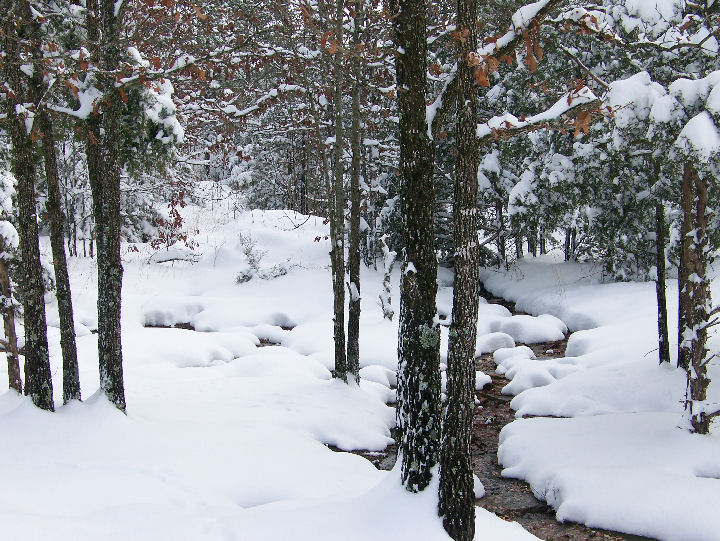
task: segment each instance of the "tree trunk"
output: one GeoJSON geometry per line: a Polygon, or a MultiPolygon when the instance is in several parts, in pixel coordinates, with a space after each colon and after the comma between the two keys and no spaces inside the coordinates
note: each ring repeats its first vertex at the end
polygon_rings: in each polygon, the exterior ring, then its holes
{"type": "Polygon", "coordinates": [[[523,235],[519,234],[515,235],[515,245],[516,259],[518,260],[522,259],[524,255],[523,248],[523,235]]]}
{"type": "Polygon", "coordinates": [[[35,405],[46,410],[54,410],[53,391],[49,360],[42,268],[40,257],[35,195],[36,177],[33,143],[28,129],[32,124],[19,114],[17,107],[29,101],[20,66],[19,39],[29,37],[23,34],[30,30],[16,4],[12,6],[2,2],[3,13],[9,13],[4,20],[5,47],[4,68],[7,82],[12,92],[8,92],[7,105],[8,130],[11,142],[10,166],[17,182],[17,208],[22,269],[21,289],[24,312],[25,342],[25,393],[30,396],[35,405]]]}
{"type": "Polygon", "coordinates": [[[344,6],[343,0],[337,0],[336,4],[335,25],[335,37],[338,46],[334,59],[334,76],[335,80],[334,101],[335,127],[335,140],[334,147],[335,159],[333,175],[333,192],[328,195],[334,199],[334,216],[330,217],[334,224],[334,234],[331,239],[333,243],[331,252],[333,284],[334,312],[335,377],[347,382],[347,375],[348,369],[346,356],[345,315],[345,295],[344,218],[345,200],[344,196],[343,129],[342,99],[343,89],[343,59],[342,55],[344,6]]]}
{"type": "MultiPolygon", "coordinates": [[[[19,358],[15,325],[15,309],[13,303],[11,282],[8,271],[5,259],[0,258],[0,293],[2,294],[1,305],[4,327],[5,336],[7,341],[6,351],[6,355],[8,366],[8,375],[9,387],[20,394],[22,393],[22,382],[20,374],[19,358]]],[[[0,238],[0,252],[5,252],[6,248],[0,238]]]]}
{"type": "Polygon", "coordinates": [[[433,174],[434,164],[434,147],[427,128],[425,91],[427,66],[426,9],[423,0],[397,0],[397,11],[393,9],[398,53],[396,59],[399,118],[400,173],[403,223],[404,263],[402,271],[398,350],[398,402],[397,411],[402,461],[402,481],[410,491],[422,491],[432,479],[431,469],[439,462],[440,414],[439,330],[436,324],[437,263],[434,246],[433,210],[434,202],[433,174]]]}
{"type": "Polygon", "coordinates": [[[359,382],[359,328],[361,307],[360,284],[360,210],[361,198],[359,182],[360,178],[361,156],[360,109],[360,28],[362,24],[362,0],[356,0],[354,20],[352,70],[353,79],[352,84],[352,116],[351,139],[352,157],[350,183],[350,200],[351,204],[350,217],[349,246],[349,294],[348,327],[347,360],[347,372],[353,376],[355,380],[359,382]]]}
{"type": "Polygon", "coordinates": [[[667,276],[665,251],[667,239],[665,220],[665,209],[663,203],[656,203],[655,209],[656,227],[656,290],[658,326],[658,341],[659,361],[661,365],[664,362],[670,363],[670,352],[666,290],[666,280],[667,276]]]}
{"type": "Polygon", "coordinates": [[[707,181],[698,174],[692,163],[686,162],[684,168],[682,191],[683,232],[681,257],[684,271],[683,280],[679,282],[681,311],[683,315],[682,340],[680,351],[684,350],[688,360],[685,410],[690,419],[692,433],[708,434],[710,430],[710,419],[718,414],[717,405],[707,405],[707,391],[710,381],[707,372],[707,365],[713,356],[707,349],[707,338],[711,315],[710,283],[707,277],[708,257],[709,252],[707,230],[708,221],[707,208],[707,181]]]}
{"type": "Polygon", "coordinates": [[[81,399],[80,387],[71,292],[64,242],[64,230],[65,218],[62,212],[58,173],[54,142],[53,128],[46,111],[41,111],[37,116],[38,126],[42,135],[42,147],[48,191],[46,206],[50,224],[50,236],[56,286],[56,294],[60,325],[60,338],[63,361],[63,403],[81,399]]]}
{"type": "Polygon", "coordinates": [[[498,251],[499,263],[501,265],[507,264],[505,228],[504,224],[503,203],[499,196],[495,204],[496,218],[498,231],[498,235],[496,243],[498,251]]]}
{"type": "Polygon", "coordinates": [[[474,488],[470,446],[474,411],[475,369],[474,363],[477,327],[479,293],[477,219],[477,175],[479,156],[476,134],[478,102],[471,53],[477,49],[476,23],[477,17],[477,0],[457,0],[457,30],[468,38],[456,40],[458,63],[457,127],[456,131],[457,145],[453,213],[454,231],[453,235],[455,276],[453,294],[453,311],[449,337],[447,379],[447,402],[443,425],[440,459],[440,489],[439,510],[446,531],[455,541],[473,541],[475,529],[474,488]]]}
{"type": "Polygon", "coordinates": [[[564,261],[571,261],[571,228],[566,228],[565,232],[564,249],[564,261]]]}
{"type": "Polygon", "coordinates": [[[534,228],[530,230],[530,231],[527,237],[528,251],[533,257],[537,256],[537,230],[534,228]]]}
{"type": "MultiPolygon", "coordinates": [[[[60,335],[63,363],[63,398],[64,404],[73,399],[80,399],[80,391],[71,294],[64,243],[64,228],[65,220],[62,210],[53,126],[46,110],[39,106],[35,113],[35,123],[38,134],[42,140],[42,152],[48,189],[46,207],[49,219],[51,248],[53,256],[53,260],[60,325],[60,335]]],[[[25,1],[17,3],[29,36],[34,68],[32,75],[29,79],[28,96],[33,103],[39,103],[46,90],[43,80],[43,57],[39,26],[32,16],[29,3],[25,1]]]]}
{"type": "MultiPolygon", "coordinates": [[[[88,134],[87,147],[88,172],[93,201],[98,272],[98,353],[100,377],[100,387],[111,402],[123,412],[126,407],[124,392],[121,333],[121,297],[123,269],[120,254],[121,225],[120,202],[120,173],[123,166],[120,157],[120,136],[123,102],[114,84],[114,79],[106,76],[100,83],[105,96],[105,102],[100,112],[90,117],[87,123],[88,134]]],[[[88,15],[87,23],[93,58],[99,59],[106,73],[112,73],[120,59],[119,38],[121,9],[115,14],[114,2],[107,0],[87,0],[88,15]]]]}
{"type": "Polygon", "coordinates": [[[694,169],[691,164],[685,163],[683,173],[681,196],[681,207],[683,214],[680,230],[680,248],[681,252],[678,271],[678,366],[689,372],[691,353],[689,343],[685,343],[683,335],[685,329],[693,327],[691,321],[686,319],[687,315],[691,312],[692,303],[691,292],[688,277],[690,273],[687,266],[689,255],[691,239],[689,234],[693,226],[692,214],[693,200],[693,190],[692,186],[694,169]]]}

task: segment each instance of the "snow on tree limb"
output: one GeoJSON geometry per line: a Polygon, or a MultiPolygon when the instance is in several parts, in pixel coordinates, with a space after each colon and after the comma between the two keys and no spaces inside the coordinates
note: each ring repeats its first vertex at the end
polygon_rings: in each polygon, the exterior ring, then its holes
{"type": "MultiPolygon", "coordinates": [[[[521,43],[531,27],[539,24],[547,17],[551,10],[561,4],[564,0],[541,0],[521,7],[513,14],[510,27],[506,33],[497,38],[488,38],[483,45],[479,48],[475,57],[478,63],[476,69],[487,69],[488,63],[493,62],[499,65],[499,59],[505,56],[512,58],[511,54],[521,43]]],[[[439,135],[443,120],[447,115],[448,109],[455,102],[457,65],[455,65],[446,76],[443,89],[431,105],[427,105],[426,112],[429,139],[434,139],[439,135]]]]}
{"type": "Polygon", "coordinates": [[[485,144],[498,137],[508,138],[526,134],[537,129],[550,127],[559,128],[565,128],[568,120],[574,117],[576,118],[575,126],[576,131],[584,129],[590,118],[590,112],[599,108],[602,101],[587,87],[583,87],[570,91],[548,109],[538,114],[521,120],[509,113],[494,117],[485,123],[478,124],[477,131],[477,136],[481,144],[485,144]]]}

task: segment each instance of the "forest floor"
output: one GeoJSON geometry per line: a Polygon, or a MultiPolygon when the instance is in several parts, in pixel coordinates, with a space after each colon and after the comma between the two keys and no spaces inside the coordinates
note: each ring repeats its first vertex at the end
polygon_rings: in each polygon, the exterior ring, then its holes
{"type": "MultiPolygon", "coordinates": [[[[509,380],[495,373],[496,366],[492,352],[476,358],[476,369],[490,376],[493,381],[475,393],[480,405],[476,410],[471,448],[474,471],[485,487],[485,496],[476,501],[477,505],[507,520],[519,523],[529,532],[542,539],[556,541],[577,541],[592,540],[615,541],[648,541],[652,538],[591,528],[572,522],[557,522],[554,510],[543,501],[537,498],[528,484],[521,480],[501,476],[502,468],[498,463],[498,445],[500,432],[503,427],[515,420],[515,413],[510,406],[512,397],[500,393],[509,380]]],[[[569,333],[563,341],[528,344],[538,360],[564,357],[569,333]]],[[[397,455],[397,445],[392,445],[382,452],[359,452],[380,469],[389,470],[394,466],[397,455]]],[[[525,314],[516,310],[514,303],[483,292],[489,303],[505,306],[514,315],[525,314]]]]}

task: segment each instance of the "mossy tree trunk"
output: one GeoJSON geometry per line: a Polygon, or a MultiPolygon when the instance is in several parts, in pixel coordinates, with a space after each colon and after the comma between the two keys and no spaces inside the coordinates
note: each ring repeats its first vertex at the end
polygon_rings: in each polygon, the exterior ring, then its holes
{"type": "Polygon", "coordinates": [[[423,0],[398,0],[391,5],[394,23],[397,52],[396,61],[399,119],[400,174],[402,203],[404,258],[402,271],[398,347],[399,372],[397,417],[400,434],[402,480],[408,490],[419,491],[426,488],[432,477],[432,468],[438,463],[440,436],[440,411],[439,330],[436,324],[437,263],[434,246],[433,210],[434,202],[433,172],[434,166],[434,148],[426,122],[426,77],[427,67],[426,6],[423,0]]]}

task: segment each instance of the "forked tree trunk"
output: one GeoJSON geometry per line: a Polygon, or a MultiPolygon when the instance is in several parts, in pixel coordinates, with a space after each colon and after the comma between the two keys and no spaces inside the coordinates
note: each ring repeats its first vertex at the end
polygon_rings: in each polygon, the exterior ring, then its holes
{"type": "Polygon", "coordinates": [[[342,98],[343,90],[343,57],[342,53],[344,5],[343,0],[337,0],[336,4],[335,25],[335,37],[337,49],[334,59],[334,84],[335,141],[334,146],[335,158],[333,174],[333,189],[329,197],[334,199],[334,212],[331,218],[335,228],[331,228],[331,265],[333,284],[335,367],[335,376],[346,382],[348,369],[346,356],[345,315],[345,290],[344,219],[345,199],[344,195],[343,130],[342,98]]]}
{"type": "Polygon", "coordinates": [[[437,283],[437,263],[434,246],[433,210],[434,202],[433,174],[434,164],[434,146],[429,137],[426,119],[426,97],[425,92],[427,65],[426,8],[424,0],[398,0],[391,8],[395,25],[397,50],[396,65],[399,118],[400,171],[403,222],[404,264],[402,269],[398,348],[398,401],[397,412],[400,441],[402,480],[409,491],[422,491],[432,479],[432,469],[439,460],[440,412],[439,330],[435,322],[437,283]]]}
{"type": "MultiPolygon", "coordinates": [[[[63,364],[63,402],[81,399],[71,293],[64,242],[65,219],[62,208],[53,126],[47,111],[43,107],[35,113],[35,121],[39,136],[42,140],[42,152],[48,192],[46,206],[49,217],[51,249],[53,256],[53,261],[60,326],[60,336],[63,364]]],[[[31,101],[39,103],[46,90],[43,80],[43,55],[41,46],[39,25],[34,21],[28,1],[24,1],[19,3],[26,26],[29,31],[34,65],[33,73],[29,80],[29,90],[31,101]]]]}
{"type": "Polygon", "coordinates": [[[49,360],[46,319],[36,209],[36,174],[33,143],[25,117],[18,114],[18,107],[29,101],[25,84],[20,68],[19,40],[27,37],[28,27],[22,20],[22,13],[17,4],[3,1],[0,6],[4,14],[3,25],[5,56],[3,60],[3,66],[10,91],[7,98],[7,127],[11,142],[10,162],[12,171],[17,181],[17,207],[22,271],[21,288],[24,313],[25,341],[25,393],[30,396],[35,405],[46,410],[54,410],[53,391],[49,360]]]}
{"type": "Polygon", "coordinates": [[[711,307],[710,284],[707,274],[709,245],[707,233],[708,217],[707,208],[708,196],[706,180],[698,174],[692,163],[686,162],[684,168],[681,203],[683,215],[682,264],[684,271],[682,279],[679,283],[681,312],[683,316],[682,341],[679,346],[688,360],[685,410],[690,420],[692,433],[708,434],[710,429],[710,420],[719,413],[717,404],[711,405],[707,403],[707,391],[710,381],[707,372],[707,364],[713,356],[707,349],[707,335],[712,311],[711,307]]]}
{"type": "Polygon", "coordinates": [[[359,182],[360,178],[361,156],[360,107],[360,29],[362,24],[363,8],[362,0],[355,0],[355,11],[353,37],[352,77],[352,111],[351,144],[352,156],[350,182],[350,201],[351,205],[350,214],[349,249],[349,295],[347,359],[347,371],[355,380],[359,382],[359,328],[361,307],[360,284],[360,208],[361,198],[359,182]]]}
{"type": "Polygon", "coordinates": [[[477,219],[477,176],[479,153],[476,135],[478,99],[473,69],[472,54],[477,48],[477,0],[457,0],[457,28],[460,35],[468,37],[456,41],[458,62],[457,127],[456,131],[457,143],[453,213],[454,231],[453,235],[455,279],[453,293],[453,312],[449,336],[447,379],[447,404],[444,418],[440,459],[440,489],[439,510],[446,531],[455,541],[471,541],[474,537],[474,487],[470,448],[474,410],[475,370],[474,362],[476,342],[479,294],[477,219]]]}
{"type": "Polygon", "coordinates": [[[65,219],[61,206],[58,172],[55,151],[53,129],[50,120],[45,112],[41,112],[38,116],[39,127],[42,133],[42,146],[48,192],[48,196],[46,204],[50,225],[50,236],[56,287],[60,328],[60,338],[63,362],[63,403],[81,399],[72,299],[64,242],[64,233],[65,219]]]}
{"type": "MultiPolygon", "coordinates": [[[[13,304],[11,280],[8,272],[7,263],[4,258],[0,258],[0,292],[2,296],[0,308],[2,311],[4,330],[7,343],[5,349],[8,366],[8,379],[9,387],[21,395],[22,392],[22,382],[20,374],[19,356],[18,351],[17,338],[15,326],[15,309],[13,304]]],[[[5,252],[6,248],[1,238],[0,241],[0,253],[5,252]]]]}

